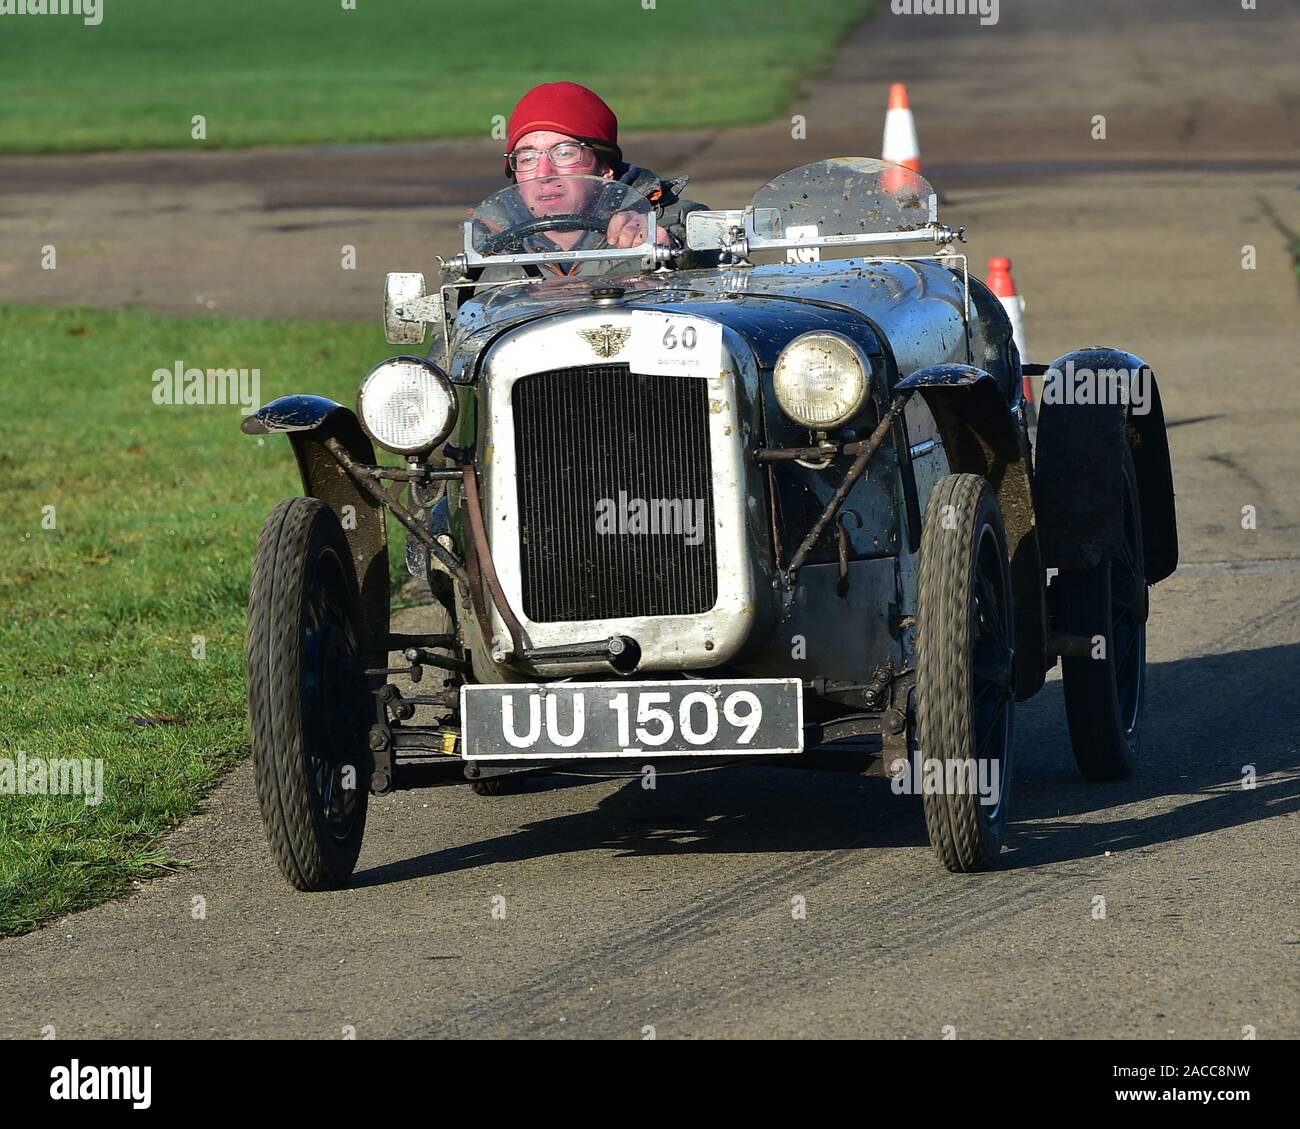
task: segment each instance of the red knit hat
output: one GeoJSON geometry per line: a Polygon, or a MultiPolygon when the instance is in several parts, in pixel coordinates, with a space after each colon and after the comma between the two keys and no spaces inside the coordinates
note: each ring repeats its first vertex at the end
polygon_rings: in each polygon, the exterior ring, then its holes
{"type": "MultiPolygon", "coordinates": [[[[622,161],[622,153],[617,141],[618,123],[615,114],[599,95],[585,86],[571,82],[557,82],[536,86],[522,97],[514,109],[508,124],[508,150],[512,152],[519,140],[528,133],[542,130],[562,133],[588,144],[617,161],[622,161]]],[[[508,159],[505,171],[510,174],[508,159]]]]}

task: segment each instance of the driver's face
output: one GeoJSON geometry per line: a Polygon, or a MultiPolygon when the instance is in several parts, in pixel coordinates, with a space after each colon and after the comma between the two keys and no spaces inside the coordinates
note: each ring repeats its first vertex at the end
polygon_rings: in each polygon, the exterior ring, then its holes
{"type": "Polygon", "coordinates": [[[541,156],[534,168],[518,170],[516,175],[521,197],[531,212],[538,217],[562,214],[580,214],[584,212],[596,186],[588,180],[569,178],[596,177],[612,178],[612,170],[605,167],[595,152],[583,147],[579,163],[558,167],[553,164],[548,152],[554,145],[575,140],[567,135],[549,131],[535,131],[521,137],[515,148],[537,150],[541,156]]]}

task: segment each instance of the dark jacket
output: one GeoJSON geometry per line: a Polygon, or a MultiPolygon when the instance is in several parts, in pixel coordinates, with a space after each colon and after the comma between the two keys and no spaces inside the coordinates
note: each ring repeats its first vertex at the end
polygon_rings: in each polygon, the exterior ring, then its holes
{"type": "Polygon", "coordinates": [[[615,179],[639,191],[655,205],[656,223],[668,230],[678,245],[685,247],[686,227],[686,215],[694,211],[707,210],[707,205],[683,198],[680,194],[689,181],[688,175],[665,180],[652,171],[638,166],[624,164],[615,168],[615,179]]]}

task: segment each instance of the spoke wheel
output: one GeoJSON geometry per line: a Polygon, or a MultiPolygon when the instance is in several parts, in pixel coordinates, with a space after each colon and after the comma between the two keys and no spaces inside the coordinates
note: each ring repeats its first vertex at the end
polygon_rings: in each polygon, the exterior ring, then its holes
{"type": "Polygon", "coordinates": [[[1003,523],[997,502],[982,476],[963,474],[945,477],[935,487],[928,506],[922,541],[918,602],[916,725],[918,763],[913,765],[913,777],[922,788],[927,829],[936,854],[950,871],[977,871],[993,865],[1000,851],[1005,823],[1014,704],[1014,664],[1012,596],[1003,523]]]}
{"type": "Polygon", "coordinates": [[[363,838],[370,779],[370,756],[366,746],[368,686],[361,671],[365,664],[359,595],[347,540],[333,511],[318,499],[298,498],[280,504],[267,519],[259,541],[250,589],[248,663],[251,742],[259,804],[273,856],[286,879],[300,890],[326,889],[344,884],[353,871],[363,838]]]}
{"type": "Polygon", "coordinates": [[[1122,780],[1134,771],[1140,750],[1140,726],[1145,699],[1147,590],[1142,543],[1142,524],[1135,468],[1127,445],[1123,453],[1123,542],[1118,552],[1091,570],[1061,573],[1055,580],[1063,630],[1092,639],[1096,657],[1062,659],[1064,697],[1073,751],[1081,773],[1089,780],[1122,780]]]}

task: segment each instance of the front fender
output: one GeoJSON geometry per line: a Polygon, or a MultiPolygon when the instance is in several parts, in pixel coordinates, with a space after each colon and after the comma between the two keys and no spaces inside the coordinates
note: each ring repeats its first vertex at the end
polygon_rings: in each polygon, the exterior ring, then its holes
{"type": "Polygon", "coordinates": [[[348,539],[360,588],[368,651],[386,652],[389,629],[389,571],[384,507],[363,491],[326,448],[325,439],[335,438],[358,463],[375,464],[375,449],[352,410],[328,398],[311,395],[293,395],[275,399],[244,419],[241,428],[246,434],[263,435],[278,432],[287,433],[298,465],[305,495],[321,499],[335,511],[348,539]]]}
{"type": "Polygon", "coordinates": [[[1016,653],[1025,659],[1016,663],[1016,698],[1023,700],[1038,691],[1044,680],[1045,613],[1042,569],[1031,484],[1025,451],[1007,398],[992,374],[969,365],[945,364],[919,369],[897,384],[896,391],[922,395],[934,417],[953,473],[975,473],[985,478],[995,493],[1002,512],[1007,541],[1013,596],[1016,653]]]}
{"type": "Polygon", "coordinates": [[[1151,585],[1173,574],[1178,560],[1177,525],[1168,441],[1160,395],[1153,370],[1142,359],[1122,350],[1099,347],[1075,351],[1058,358],[1047,369],[1037,435],[1037,478],[1043,503],[1043,544],[1046,563],[1059,568],[1088,568],[1117,550],[1122,538],[1121,478],[1117,454],[1127,442],[1137,474],[1146,578],[1151,585]],[[1066,374],[1086,371],[1095,374],[1119,370],[1139,376],[1136,396],[1128,403],[1101,404],[1068,402],[1066,374]]]}

